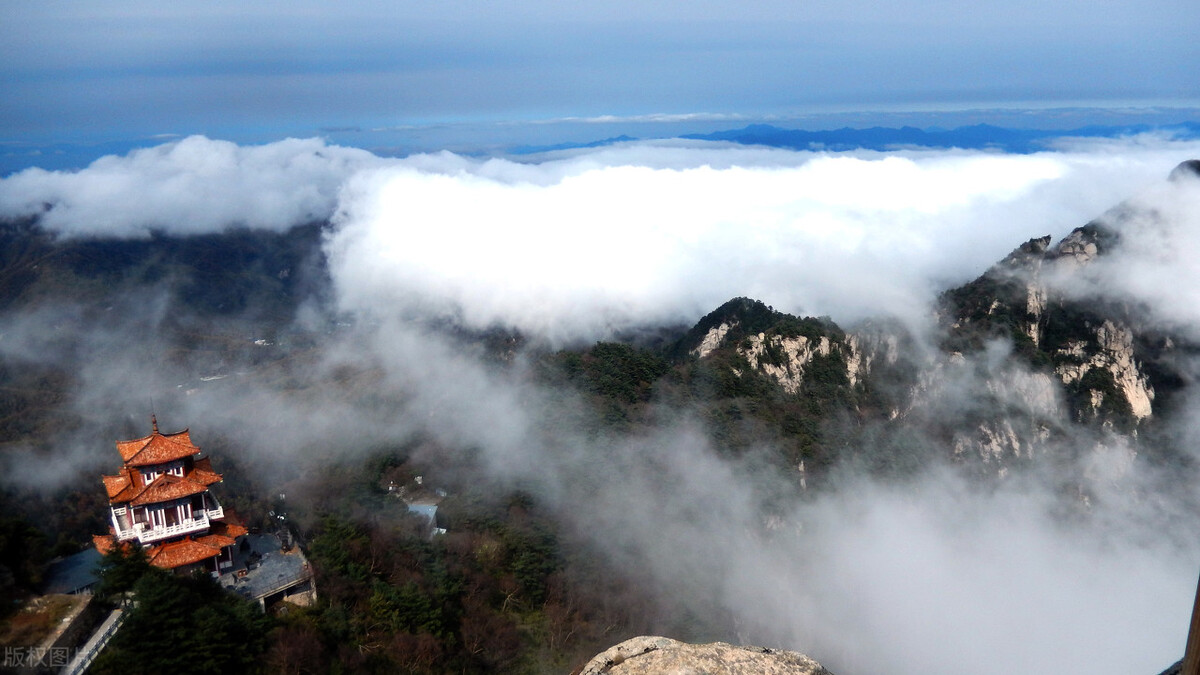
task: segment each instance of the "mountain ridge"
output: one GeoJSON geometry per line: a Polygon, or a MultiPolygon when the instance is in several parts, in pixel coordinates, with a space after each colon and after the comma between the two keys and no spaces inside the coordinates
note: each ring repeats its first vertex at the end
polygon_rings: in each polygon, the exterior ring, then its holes
{"type": "Polygon", "coordinates": [[[1049,149],[1050,140],[1065,138],[1113,138],[1150,133],[1164,133],[1180,138],[1200,138],[1200,123],[1190,121],[1171,125],[1137,125],[1109,126],[1093,125],[1066,130],[1018,129],[982,124],[946,129],[931,127],[923,129],[911,126],[858,128],[844,127],[839,129],[814,131],[782,128],[767,124],[753,124],[742,128],[708,133],[682,135],[683,139],[732,142],[745,145],[759,145],[797,150],[830,151],[845,151],[861,149],[883,151],[906,147],[975,149],[1027,154],[1049,149]]]}

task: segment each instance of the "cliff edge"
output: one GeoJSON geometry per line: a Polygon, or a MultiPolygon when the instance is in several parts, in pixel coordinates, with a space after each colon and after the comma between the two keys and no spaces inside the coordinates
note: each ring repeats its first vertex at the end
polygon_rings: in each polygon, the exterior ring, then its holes
{"type": "Polygon", "coordinates": [[[705,673],[711,675],[832,675],[816,661],[796,652],[747,646],[739,646],[721,642],[699,645],[694,645],[658,636],[642,636],[625,641],[595,656],[579,671],[579,675],[650,675],[672,673],[705,673]]]}

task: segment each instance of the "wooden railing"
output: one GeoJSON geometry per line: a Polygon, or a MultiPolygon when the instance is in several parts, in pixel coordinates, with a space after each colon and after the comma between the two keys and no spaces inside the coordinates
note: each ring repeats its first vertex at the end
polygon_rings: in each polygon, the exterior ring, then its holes
{"type": "Polygon", "coordinates": [[[120,529],[120,518],[113,519],[118,540],[125,541],[137,538],[142,544],[161,539],[199,531],[208,528],[211,520],[221,520],[224,516],[223,507],[219,506],[208,510],[198,510],[193,513],[193,518],[170,526],[154,526],[149,523],[136,523],[125,529],[120,529]]]}
{"type": "Polygon", "coordinates": [[[202,517],[184,521],[170,526],[148,527],[146,523],[137,523],[131,529],[137,537],[140,543],[144,544],[153,541],[207,529],[210,525],[208,512],[199,512],[202,517]]]}

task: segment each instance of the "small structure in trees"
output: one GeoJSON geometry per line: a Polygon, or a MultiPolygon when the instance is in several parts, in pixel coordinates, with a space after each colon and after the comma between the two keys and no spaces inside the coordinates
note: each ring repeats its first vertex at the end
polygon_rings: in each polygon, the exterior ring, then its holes
{"type": "Polygon", "coordinates": [[[156,418],[152,416],[152,433],[146,437],[115,443],[124,463],[117,475],[102,477],[110,502],[111,529],[109,534],[93,537],[98,551],[106,554],[115,546],[140,545],[152,566],[185,573],[201,569],[216,575],[233,567],[233,547],[247,531],[232,512],[226,512],[209,488],[223,479],[213,471],[209,458],[200,456],[200,449],[192,443],[188,429],[170,434],[160,434],[156,418]]]}
{"type": "Polygon", "coordinates": [[[202,570],[211,574],[225,588],[265,607],[281,600],[303,605],[317,599],[312,570],[301,549],[282,544],[281,539],[291,541],[290,532],[282,525],[279,534],[250,534],[232,511],[224,509],[209,489],[223,478],[213,471],[209,458],[200,456],[200,449],[192,443],[188,430],[165,435],[159,431],[156,418],[152,416],[152,433],[147,437],[115,443],[124,463],[117,475],[103,477],[110,503],[111,533],[94,537],[98,552],[106,554],[116,547],[141,546],[150,565],[184,574],[202,570]]]}

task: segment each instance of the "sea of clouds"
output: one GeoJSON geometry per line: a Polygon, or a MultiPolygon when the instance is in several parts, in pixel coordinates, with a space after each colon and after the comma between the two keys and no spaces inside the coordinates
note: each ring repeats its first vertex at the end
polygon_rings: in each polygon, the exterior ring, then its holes
{"type": "Polygon", "coordinates": [[[669,141],[542,156],[530,161],[480,160],[444,153],[389,159],[309,138],[246,147],[200,137],[100,159],[78,172],[27,170],[0,180],[0,216],[38,216],[43,226],[64,236],[147,236],[152,230],[186,235],[240,227],[280,230],[305,222],[333,220],[326,248],[339,302],[349,311],[400,305],[455,314],[473,328],[501,324],[554,341],[593,340],[633,326],[692,321],[731,297],[749,295],[788,312],[831,316],[842,322],[884,314],[919,317],[934,293],[975,276],[1025,239],[1050,234],[1058,238],[1121,200],[1153,188],[1178,162],[1200,153],[1200,144],[1152,137],[1067,144],[1057,151],[1026,155],[955,151],[817,153],[669,141]]]}

